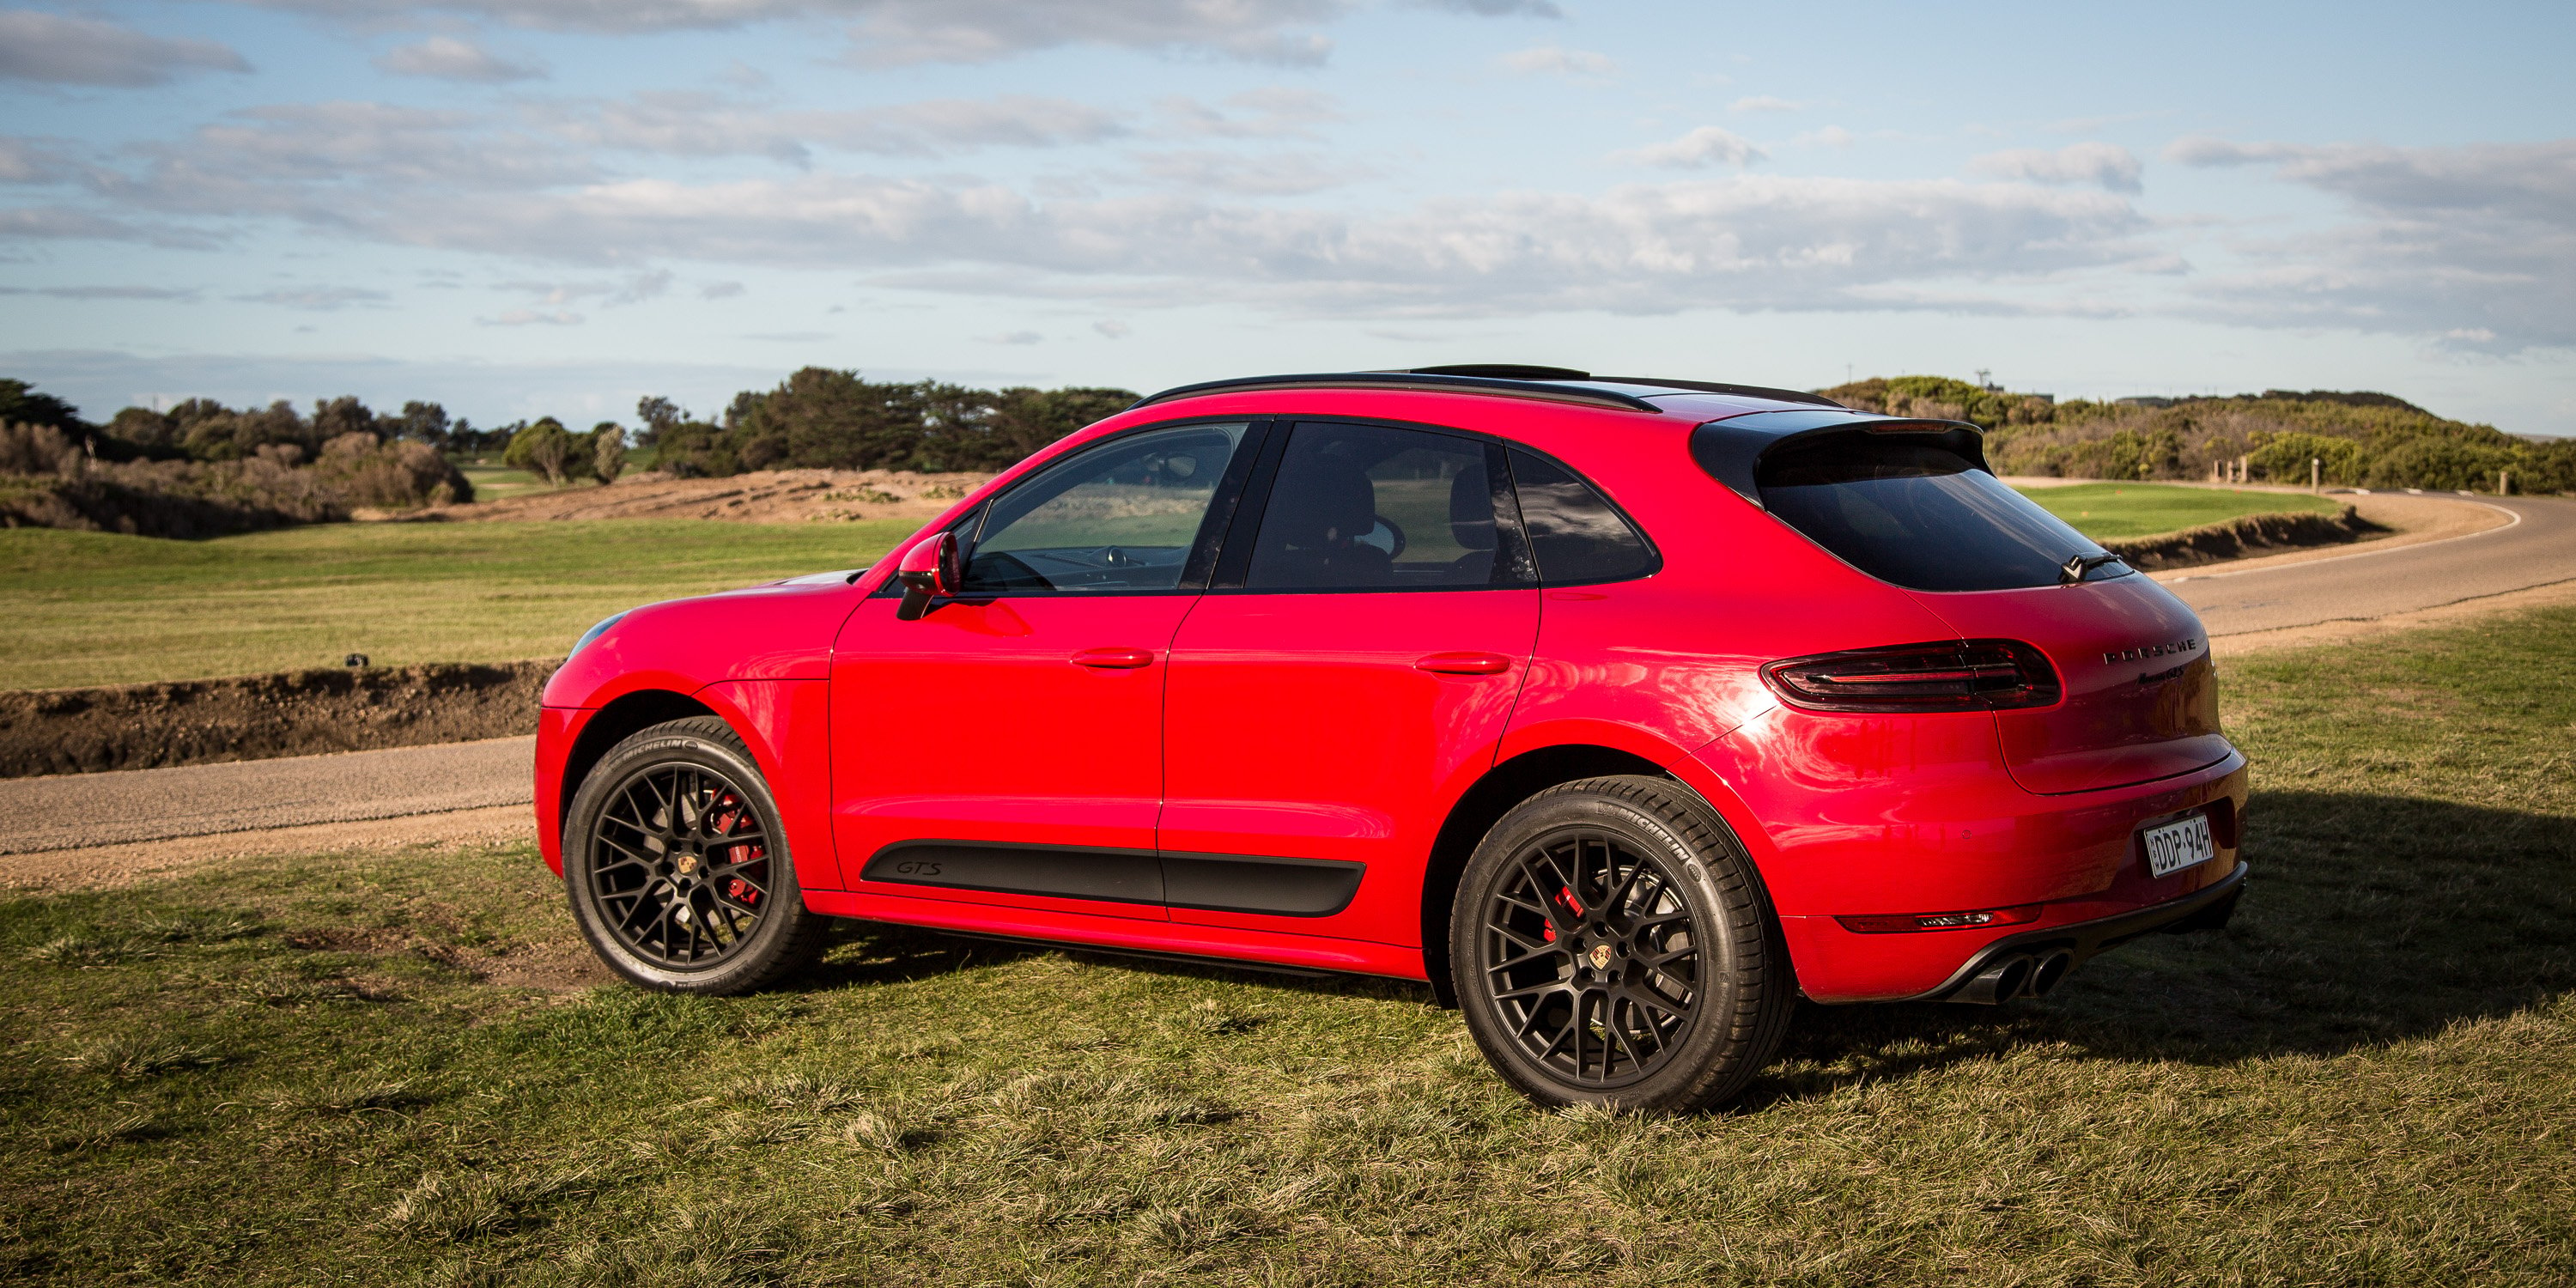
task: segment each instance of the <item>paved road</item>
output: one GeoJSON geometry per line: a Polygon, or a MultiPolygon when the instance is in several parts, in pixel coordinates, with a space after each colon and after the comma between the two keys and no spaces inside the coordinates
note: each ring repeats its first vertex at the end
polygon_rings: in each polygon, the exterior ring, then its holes
{"type": "MultiPolygon", "coordinates": [[[[0,855],[331,822],[349,822],[528,803],[532,738],[248,762],[0,782],[0,855]]],[[[2576,501],[2515,498],[2488,502],[2518,515],[2517,522],[2470,536],[2264,568],[2187,575],[2167,583],[2199,612],[2214,637],[2417,610],[2576,578],[2576,501]]]]}
{"type": "Polygon", "coordinates": [[[2363,548],[2337,557],[2234,571],[2192,572],[2165,583],[2199,614],[2212,638],[2328,622],[2370,619],[2576,579],[2576,500],[2545,498],[2482,498],[2478,503],[2505,509],[2517,517],[2513,523],[2466,536],[2381,550],[2363,548]]]}
{"type": "Polygon", "coordinates": [[[317,823],[348,822],[529,803],[534,737],[515,738],[339,754],[0,781],[0,855],[209,835],[317,823]]]}

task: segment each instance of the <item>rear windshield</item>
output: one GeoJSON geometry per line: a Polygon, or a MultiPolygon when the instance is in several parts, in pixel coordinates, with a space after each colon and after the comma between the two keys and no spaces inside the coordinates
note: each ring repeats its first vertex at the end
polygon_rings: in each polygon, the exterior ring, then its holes
{"type": "MultiPolygon", "coordinates": [[[[1938,447],[1857,435],[1837,435],[1811,445],[1789,448],[1764,458],[1756,479],[1763,503],[1775,516],[1860,570],[1895,585],[1925,591],[1974,591],[2058,585],[2070,561],[2103,555],[2102,548],[1968,460],[1938,447]]],[[[2128,574],[2131,570],[2114,560],[2085,570],[2086,581],[2128,574]]]]}

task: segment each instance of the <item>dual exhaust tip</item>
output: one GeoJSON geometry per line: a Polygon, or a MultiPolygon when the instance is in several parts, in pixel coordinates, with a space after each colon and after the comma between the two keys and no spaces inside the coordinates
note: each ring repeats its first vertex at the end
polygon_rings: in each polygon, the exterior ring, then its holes
{"type": "Polygon", "coordinates": [[[1971,1004],[1996,1005],[2027,997],[2045,996],[2070,972],[2075,963],[2072,950],[2056,949],[2034,954],[2013,954],[2000,958],[1972,977],[1946,1000],[1971,1004]]]}

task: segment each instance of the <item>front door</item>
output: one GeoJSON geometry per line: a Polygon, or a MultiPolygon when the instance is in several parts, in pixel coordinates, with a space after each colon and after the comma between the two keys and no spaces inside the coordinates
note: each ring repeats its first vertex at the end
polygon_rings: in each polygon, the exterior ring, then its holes
{"type": "Polygon", "coordinates": [[[1501,448],[1480,439],[1402,427],[1316,422],[1295,425],[1262,472],[1276,477],[1257,511],[1249,498],[1210,591],[1197,602],[1173,642],[1167,702],[1167,798],[1158,834],[1172,920],[1416,945],[1420,875],[1445,806],[1491,764],[1536,641],[1540,596],[1520,534],[1501,448]]]}
{"type": "Polygon", "coordinates": [[[836,646],[831,691],[836,841],[844,872],[858,875],[853,888],[881,893],[1162,919],[1153,830],[1162,786],[1161,713],[1170,639],[1194,601],[1214,537],[1208,517],[1250,426],[1231,422],[1195,424],[1117,436],[1036,473],[990,502],[958,529],[966,551],[963,593],[910,622],[895,619],[896,597],[872,596],[844,626],[836,646]]]}

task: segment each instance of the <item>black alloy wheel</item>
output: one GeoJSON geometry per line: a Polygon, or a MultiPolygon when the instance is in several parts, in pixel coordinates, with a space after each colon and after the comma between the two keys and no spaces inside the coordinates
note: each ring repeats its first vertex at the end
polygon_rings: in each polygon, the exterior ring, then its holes
{"type": "Polygon", "coordinates": [[[1794,1003],[1794,984],[1759,874],[1717,813],[1677,781],[1624,775],[1559,785],[1522,802],[1489,831],[1461,877],[1450,926],[1450,971],[1471,1032],[1499,1073],[1534,1100],[1553,1106],[1588,1104],[1623,1110],[1687,1113],[1736,1095],[1776,1052],[1794,1003]]]}
{"type": "Polygon", "coordinates": [[[693,764],[667,762],[638,769],[617,786],[590,836],[589,881],[612,934],[630,951],[672,969],[704,969],[745,948],[768,910],[774,886],[766,831],[738,786],[693,764]]]}
{"type": "Polygon", "coordinates": [[[567,813],[563,849],[568,900],[585,935],[605,962],[632,982],[667,990],[722,994],[749,990],[811,961],[820,949],[826,921],[804,908],[774,801],[746,747],[719,718],[701,717],[653,726],[619,743],[584,778],[567,813]]]}
{"type": "Polygon", "coordinates": [[[1481,933],[1487,941],[1481,983],[1525,1057],[1570,1085],[1605,1090],[1631,1085],[1667,1064],[1699,1014],[1699,960],[1691,913],[1671,873],[1606,829],[1574,826],[1542,837],[1515,853],[1488,901],[1481,933]]]}

